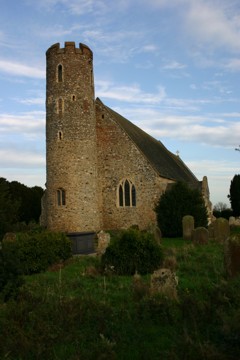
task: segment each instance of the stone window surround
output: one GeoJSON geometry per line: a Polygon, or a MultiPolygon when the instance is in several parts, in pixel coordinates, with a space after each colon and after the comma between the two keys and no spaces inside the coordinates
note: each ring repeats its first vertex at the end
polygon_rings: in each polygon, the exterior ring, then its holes
{"type": "Polygon", "coordinates": [[[63,65],[61,63],[57,65],[56,77],[56,81],[59,83],[63,82],[63,73],[64,73],[63,69],[63,65]]]}
{"type": "Polygon", "coordinates": [[[119,183],[117,187],[117,204],[116,204],[118,208],[130,208],[128,207],[135,208],[136,206],[136,188],[133,182],[133,181],[128,178],[123,178],[119,183]]]}
{"type": "Polygon", "coordinates": [[[57,191],[57,205],[60,206],[65,206],[66,204],[66,191],[62,188],[58,188],[57,191]]]}

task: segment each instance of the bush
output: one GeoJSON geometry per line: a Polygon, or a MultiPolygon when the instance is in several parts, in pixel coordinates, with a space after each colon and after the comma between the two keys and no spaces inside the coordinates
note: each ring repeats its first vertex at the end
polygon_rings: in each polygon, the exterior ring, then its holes
{"type": "Polygon", "coordinates": [[[173,185],[170,190],[168,190],[161,196],[157,205],[155,209],[157,216],[158,225],[160,228],[164,237],[178,237],[182,236],[182,218],[186,215],[190,215],[194,217],[195,223],[195,227],[207,227],[208,220],[207,219],[207,212],[203,198],[200,192],[196,189],[191,189],[188,185],[184,183],[178,182],[173,185]]]}
{"type": "Polygon", "coordinates": [[[24,274],[40,273],[38,272],[44,271],[52,264],[64,260],[68,259],[72,254],[71,247],[71,243],[67,236],[61,233],[52,233],[47,231],[37,232],[32,231],[25,233],[18,233],[14,242],[4,241],[3,244],[3,253],[5,258],[10,252],[14,251],[15,259],[18,259],[21,272],[24,274]]]}
{"type": "Polygon", "coordinates": [[[24,283],[21,270],[19,259],[16,255],[15,251],[16,247],[15,247],[13,242],[8,243],[8,248],[7,252],[4,246],[3,249],[0,249],[0,292],[2,301],[7,301],[11,298],[16,298],[18,291],[19,287],[24,283]]]}
{"type": "Polygon", "coordinates": [[[160,245],[158,245],[153,237],[151,233],[144,233],[134,229],[122,231],[119,236],[112,240],[101,260],[101,264],[104,270],[105,269],[113,268],[116,273],[120,275],[132,275],[136,272],[143,274],[151,273],[161,265],[163,257],[162,249],[160,245]]]}

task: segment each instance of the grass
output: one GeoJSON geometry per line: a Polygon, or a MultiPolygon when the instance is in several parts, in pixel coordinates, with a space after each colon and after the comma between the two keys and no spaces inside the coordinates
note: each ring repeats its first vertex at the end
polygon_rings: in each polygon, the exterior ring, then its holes
{"type": "Polygon", "coordinates": [[[0,306],[0,358],[16,360],[41,359],[94,360],[112,359],[134,360],[136,359],[193,360],[236,360],[240,358],[240,276],[229,281],[225,276],[222,245],[211,242],[207,245],[195,246],[181,239],[162,239],[165,257],[176,258],[176,271],[178,278],[178,299],[173,299],[158,295],[151,295],[149,291],[150,275],[143,276],[136,287],[132,276],[103,275],[99,271],[99,259],[95,257],[80,256],[72,258],[62,266],[57,265],[47,272],[26,277],[18,298],[0,306]]]}

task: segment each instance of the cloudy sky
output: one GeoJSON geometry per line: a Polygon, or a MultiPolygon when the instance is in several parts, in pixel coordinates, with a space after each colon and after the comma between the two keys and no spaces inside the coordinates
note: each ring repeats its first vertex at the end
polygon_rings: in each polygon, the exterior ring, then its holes
{"type": "Polygon", "coordinates": [[[240,88],[239,84],[240,66],[240,0],[117,0],[0,0],[0,6],[0,175],[10,181],[16,180],[29,186],[38,185],[44,187],[45,177],[45,52],[53,44],[59,42],[63,47],[65,41],[82,42],[89,46],[94,54],[95,95],[105,103],[162,142],[173,153],[179,152],[180,156],[200,181],[205,174],[208,178],[212,203],[222,202],[229,204],[227,196],[229,192],[230,182],[234,175],[240,173],[240,152],[233,150],[240,145],[240,88]]]}

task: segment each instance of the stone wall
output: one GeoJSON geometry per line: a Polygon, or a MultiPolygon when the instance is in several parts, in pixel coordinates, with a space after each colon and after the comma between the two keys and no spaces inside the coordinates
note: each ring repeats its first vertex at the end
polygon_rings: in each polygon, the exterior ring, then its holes
{"type": "Polygon", "coordinates": [[[47,166],[47,174],[45,211],[48,215],[46,226],[50,229],[71,232],[99,230],[99,210],[98,206],[97,167],[96,126],[94,95],[93,68],[92,62],[93,56],[92,52],[87,46],[80,44],[80,48],[76,48],[74,43],[68,41],[63,49],[57,44],[53,45],[47,52],[47,88],[46,111],[47,115],[46,122],[47,166]],[[64,191],[65,201],[59,205],[57,191],[64,191]]]}
{"type": "Polygon", "coordinates": [[[106,229],[127,228],[133,225],[138,225],[140,229],[146,228],[151,223],[156,223],[156,216],[154,210],[154,206],[158,200],[162,192],[164,192],[169,181],[160,177],[122,128],[112,119],[110,113],[102,106],[100,101],[96,100],[97,131],[98,151],[98,159],[99,189],[101,189],[102,205],[102,221],[101,228],[106,229]],[[117,189],[120,181],[124,179],[129,179],[134,185],[136,189],[136,206],[130,207],[120,207],[118,203],[117,189]]]}

